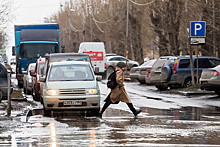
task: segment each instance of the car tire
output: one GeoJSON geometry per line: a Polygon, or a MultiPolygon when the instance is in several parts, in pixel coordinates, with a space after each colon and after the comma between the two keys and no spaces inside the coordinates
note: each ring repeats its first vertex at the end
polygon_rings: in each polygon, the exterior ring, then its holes
{"type": "Polygon", "coordinates": [[[28,90],[26,90],[28,95],[31,95],[32,91],[28,90]]]}
{"type": "Polygon", "coordinates": [[[142,80],[138,80],[139,83],[142,84],[146,84],[146,82],[142,80]]]}
{"type": "Polygon", "coordinates": [[[26,91],[25,85],[23,88],[24,94],[27,94],[27,89],[26,91]]]}
{"type": "Polygon", "coordinates": [[[220,91],[214,91],[214,92],[220,96],[220,91]]]}
{"type": "Polygon", "coordinates": [[[192,79],[190,78],[186,78],[188,79],[185,79],[183,86],[183,88],[187,88],[191,86],[192,84],[192,79]]]}
{"type": "Polygon", "coordinates": [[[51,110],[46,110],[44,104],[43,105],[44,116],[51,116],[51,110]]]}
{"type": "Polygon", "coordinates": [[[158,86],[154,86],[160,91],[164,91],[168,89],[168,87],[161,85],[156,85],[158,86]]]}

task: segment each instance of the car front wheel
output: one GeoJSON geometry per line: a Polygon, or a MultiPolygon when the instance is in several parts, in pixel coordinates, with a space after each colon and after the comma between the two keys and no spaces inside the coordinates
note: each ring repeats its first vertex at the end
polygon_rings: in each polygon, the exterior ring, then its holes
{"type": "Polygon", "coordinates": [[[155,86],[158,90],[163,91],[168,89],[168,87],[162,85],[158,85],[156,86],[155,86]]]}
{"type": "Polygon", "coordinates": [[[214,91],[216,94],[220,95],[220,91],[214,91]]]}

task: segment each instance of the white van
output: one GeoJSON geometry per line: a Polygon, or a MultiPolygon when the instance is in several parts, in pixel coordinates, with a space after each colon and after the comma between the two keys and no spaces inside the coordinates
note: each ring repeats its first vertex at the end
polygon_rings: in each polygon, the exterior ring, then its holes
{"type": "Polygon", "coordinates": [[[95,69],[95,67],[99,67],[99,74],[105,76],[106,70],[106,56],[105,47],[103,42],[82,42],[79,47],[79,49],[78,53],[85,53],[89,54],[93,68],[95,69]]]}

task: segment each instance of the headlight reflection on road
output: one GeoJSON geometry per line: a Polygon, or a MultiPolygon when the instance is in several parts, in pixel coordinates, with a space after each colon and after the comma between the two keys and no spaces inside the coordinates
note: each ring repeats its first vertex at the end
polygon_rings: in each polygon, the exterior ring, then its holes
{"type": "Polygon", "coordinates": [[[50,127],[51,135],[50,134],[51,141],[51,145],[49,146],[53,147],[56,147],[57,145],[56,131],[56,127],[55,126],[54,121],[50,123],[50,127]]]}
{"type": "Polygon", "coordinates": [[[94,128],[90,128],[90,147],[96,147],[96,141],[95,143],[96,139],[95,130],[94,128]]]}

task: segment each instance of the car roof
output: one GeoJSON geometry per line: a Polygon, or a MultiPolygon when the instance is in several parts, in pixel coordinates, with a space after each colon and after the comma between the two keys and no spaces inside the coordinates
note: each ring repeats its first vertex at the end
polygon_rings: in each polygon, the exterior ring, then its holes
{"type": "Polygon", "coordinates": [[[74,64],[81,65],[79,64],[83,65],[81,64],[86,65],[90,65],[90,63],[89,62],[81,61],[62,61],[58,62],[52,62],[51,65],[70,65],[74,64]]]}
{"type": "Polygon", "coordinates": [[[118,55],[114,56],[108,56],[105,58],[110,58],[121,57],[125,58],[125,57],[118,55]]]}
{"type": "Polygon", "coordinates": [[[49,54],[46,54],[45,56],[46,58],[53,57],[67,56],[90,56],[86,53],[53,53],[49,54]]]}

